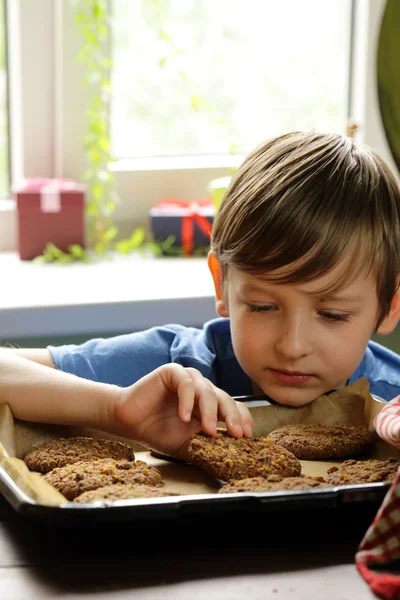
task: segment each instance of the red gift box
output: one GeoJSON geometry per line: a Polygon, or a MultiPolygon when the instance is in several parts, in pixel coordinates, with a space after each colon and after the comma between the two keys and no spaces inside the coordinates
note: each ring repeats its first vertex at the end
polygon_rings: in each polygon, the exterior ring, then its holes
{"type": "Polygon", "coordinates": [[[47,244],[51,242],[63,251],[68,251],[68,247],[72,244],[84,245],[84,220],[85,186],[72,180],[64,179],[52,179],[39,178],[26,180],[12,190],[17,206],[18,230],[18,246],[20,258],[24,260],[29,260],[42,254],[47,244]]]}
{"type": "Polygon", "coordinates": [[[164,240],[173,235],[175,239],[173,246],[182,248],[185,255],[191,255],[196,247],[209,245],[213,219],[215,215],[215,209],[213,204],[211,198],[207,198],[195,201],[191,201],[182,199],[168,198],[160,201],[150,210],[151,228],[154,239],[159,240],[164,240]]]}

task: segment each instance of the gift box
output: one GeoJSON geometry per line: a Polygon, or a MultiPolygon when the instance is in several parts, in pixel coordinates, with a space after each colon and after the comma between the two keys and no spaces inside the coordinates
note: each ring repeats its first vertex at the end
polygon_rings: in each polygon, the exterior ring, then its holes
{"type": "Polygon", "coordinates": [[[150,211],[150,226],[153,237],[153,239],[159,242],[165,241],[168,237],[173,236],[174,240],[172,246],[176,248],[180,247],[185,255],[191,255],[196,248],[203,248],[209,246],[213,220],[215,216],[215,208],[210,197],[197,201],[191,201],[180,199],[164,199],[157,203],[150,211]]]}
{"type": "Polygon", "coordinates": [[[13,196],[16,201],[17,209],[18,235],[18,247],[20,258],[24,260],[30,260],[42,254],[47,244],[51,242],[64,252],[68,251],[68,247],[74,243],[84,247],[84,220],[85,186],[72,180],[36,178],[26,180],[13,188],[13,196]]]}

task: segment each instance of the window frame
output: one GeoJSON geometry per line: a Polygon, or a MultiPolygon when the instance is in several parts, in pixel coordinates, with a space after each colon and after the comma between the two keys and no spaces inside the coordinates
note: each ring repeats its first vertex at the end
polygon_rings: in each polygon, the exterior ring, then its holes
{"type": "MultiPolygon", "coordinates": [[[[9,64],[10,131],[11,181],[15,182],[24,177],[69,177],[80,180],[85,167],[85,159],[81,140],[85,131],[85,116],[82,107],[86,105],[87,91],[83,85],[83,66],[75,60],[81,41],[75,22],[71,3],[60,0],[42,0],[36,3],[29,0],[7,0],[7,37],[9,64]]],[[[162,197],[182,197],[195,200],[204,197],[207,184],[211,179],[228,175],[231,167],[241,163],[242,156],[192,158],[119,160],[113,165],[121,201],[115,213],[115,221],[121,235],[129,235],[133,228],[146,223],[149,208],[162,197]]],[[[353,0],[352,43],[350,66],[349,117],[360,123],[359,140],[375,148],[398,176],[385,135],[380,115],[376,82],[376,53],[380,24],[386,0],[353,0]]],[[[0,201],[0,250],[15,250],[17,246],[16,210],[14,200],[0,201]]]]}

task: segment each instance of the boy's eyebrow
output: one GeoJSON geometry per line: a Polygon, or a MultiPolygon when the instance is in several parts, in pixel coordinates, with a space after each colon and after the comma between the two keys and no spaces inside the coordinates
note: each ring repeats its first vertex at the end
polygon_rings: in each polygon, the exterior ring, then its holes
{"type": "MultiPolygon", "coordinates": [[[[364,300],[364,296],[360,295],[356,295],[350,296],[342,295],[339,293],[334,293],[334,292],[330,294],[321,294],[321,302],[332,301],[336,301],[357,302],[361,302],[364,300]]],[[[316,293],[312,295],[320,295],[317,291],[316,293]]]]}
{"type": "MultiPolygon", "coordinates": [[[[320,301],[323,302],[332,301],[343,302],[360,303],[364,301],[364,296],[360,294],[350,295],[346,295],[346,293],[336,292],[325,292],[322,290],[317,290],[310,292],[303,289],[303,292],[311,296],[315,297],[319,297],[320,301]]],[[[266,292],[265,288],[261,285],[258,285],[254,283],[244,283],[241,287],[243,291],[248,293],[255,292],[266,292]]],[[[265,278],[263,281],[266,282],[265,278]]]]}
{"type": "Polygon", "coordinates": [[[240,286],[241,291],[243,292],[243,291],[247,293],[256,292],[266,292],[265,288],[261,284],[259,285],[252,283],[242,283],[240,286]]]}

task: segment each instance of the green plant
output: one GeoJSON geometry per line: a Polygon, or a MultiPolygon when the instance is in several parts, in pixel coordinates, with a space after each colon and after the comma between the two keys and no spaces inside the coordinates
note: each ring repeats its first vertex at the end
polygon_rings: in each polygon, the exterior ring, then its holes
{"type": "MultiPolygon", "coordinates": [[[[75,21],[84,42],[76,59],[84,65],[84,82],[88,90],[88,105],[86,111],[87,126],[83,142],[86,156],[87,168],[82,177],[86,184],[87,201],[85,211],[87,219],[87,241],[89,249],[94,249],[97,254],[102,255],[107,251],[115,249],[120,252],[128,253],[144,245],[145,241],[144,229],[140,228],[134,231],[129,238],[115,242],[118,230],[113,221],[113,216],[118,200],[115,177],[109,166],[115,160],[111,152],[109,129],[110,82],[109,75],[111,67],[110,50],[109,7],[107,0],[72,0],[72,5],[76,10],[75,21]]],[[[56,262],[66,264],[76,260],[89,261],[89,254],[78,245],[71,245],[67,252],[63,252],[53,244],[49,243],[41,256],[37,257],[36,262],[56,262]]]]}
{"type": "Polygon", "coordinates": [[[75,261],[89,262],[89,254],[79,245],[75,244],[69,245],[68,252],[64,252],[52,243],[48,243],[42,255],[37,257],[32,261],[35,263],[51,263],[55,262],[63,264],[68,264],[75,261]]]}
{"type": "Polygon", "coordinates": [[[115,159],[112,155],[109,131],[110,82],[109,75],[111,66],[110,49],[109,10],[107,0],[79,0],[75,20],[83,39],[83,44],[77,58],[85,67],[84,82],[88,89],[87,126],[84,144],[88,167],[83,176],[87,186],[88,201],[86,207],[86,212],[88,219],[88,245],[101,255],[112,247],[112,243],[118,231],[112,220],[118,198],[114,174],[110,169],[110,163],[115,159]]]}
{"type": "MultiPolygon", "coordinates": [[[[126,254],[138,249],[148,249],[157,255],[162,254],[183,254],[180,250],[172,246],[174,240],[170,238],[161,242],[156,240],[146,241],[144,228],[136,229],[129,238],[114,242],[118,230],[112,219],[118,199],[116,188],[115,177],[109,166],[114,159],[111,152],[108,122],[110,95],[110,85],[109,74],[112,64],[110,57],[110,42],[109,9],[107,0],[79,0],[76,21],[84,42],[78,57],[85,67],[85,82],[89,91],[89,105],[87,111],[87,132],[84,140],[86,157],[89,167],[82,178],[87,182],[89,200],[86,211],[89,221],[89,245],[102,255],[106,250],[113,249],[126,254]]],[[[196,111],[203,109],[212,112],[216,109],[209,105],[199,96],[191,96],[191,108],[196,111]]],[[[159,37],[167,41],[173,52],[177,54],[181,52],[175,45],[172,39],[160,26],[158,32],[159,37]]],[[[158,15],[162,15],[162,4],[157,0],[153,0],[158,15]]],[[[180,76],[189,81],[187,74],[180,72],[180,76]]],[[[165,64],[166,57],[162,57],[159,64],[165,64]]]]}

